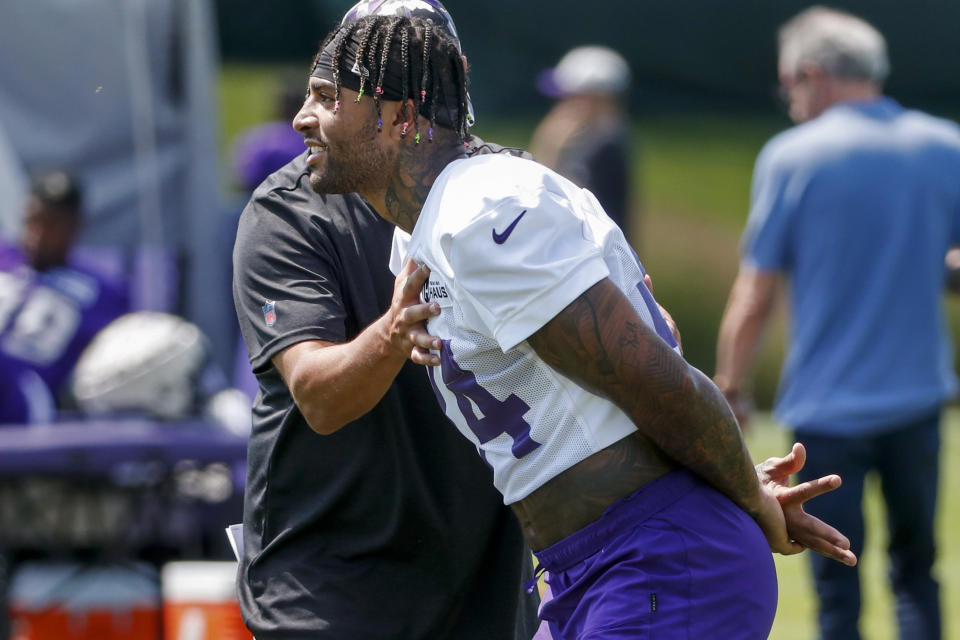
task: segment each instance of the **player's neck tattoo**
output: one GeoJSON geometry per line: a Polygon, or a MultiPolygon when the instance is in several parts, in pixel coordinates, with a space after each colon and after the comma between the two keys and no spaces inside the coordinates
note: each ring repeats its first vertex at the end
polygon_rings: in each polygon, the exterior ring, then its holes
{"type": "Polygon", "coordinates": [[[384,197],[386,210],[382,216],[408,233],[412,232],[431,187],[442,170],[452,161],[465,156],[461,145],[429,151],[422,144],[417,146],[403,145],[397,157],[392,176],[384,197]]]}

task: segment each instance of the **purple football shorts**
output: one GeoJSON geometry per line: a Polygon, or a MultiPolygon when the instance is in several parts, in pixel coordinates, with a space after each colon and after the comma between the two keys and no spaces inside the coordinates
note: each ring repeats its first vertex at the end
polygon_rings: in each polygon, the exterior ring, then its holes
{"type": "Polygon", "coordinates": [[[540,608],[541,628],[536,637],[558,640],[601,640],[645,638],[751,640],[768,638],[777,606],[777,578],[771,552],[764,535],[754,520],[727,498],[687,470],[667,474],[612,505],[600,519],[534,555],[547,573],[549,589],[540,608]]]}

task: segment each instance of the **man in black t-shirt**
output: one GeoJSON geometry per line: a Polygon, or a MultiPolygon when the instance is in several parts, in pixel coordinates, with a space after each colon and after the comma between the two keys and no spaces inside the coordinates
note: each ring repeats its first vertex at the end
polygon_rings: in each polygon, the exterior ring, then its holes
{"type": "Polygon", "coordinates": [[[514,621],[533,624],[536,601],[523,603],[521,567],[529,568],[518,526],[492,485],[491,471],[441,414],[422,368],[407,362],[391,385],[369,371],[378,363],[358,360],[360,345],[381,341],[380,324],[391,301],[394,280],[387,267],[393,229],[358,196],[319,196],[310,189],[303,155],[273,175],[256,191],[241,219],[235,250],[235,305],[260,388],[254,407],[254,426],[250,439],[244,515],[244,548],[239,577],[239,593],[245,620],[258,639],[319,637],[322,630],[337,638],[512,638],[514,621]],[[330,435],[316,434],[295,402],[275,363],[296,348],[329,354],[327,388],[315,390],[318,402],[334,404],[312,414],[327,414],[332,425],[380,392],[372,409],[330,435]]]}
{"type": "MultiPolygon", "coordinates": [[[[395,330],[415,324],[419,318],[400,317],[388,261],[393,229],[357,194],[320,196],[310,188],[304,153],[270,177],[254,193],[241,218],[234,251],[234,298],[242,332],[259,385],[250,440],[238,593],[245,621],[258,640],[309,638],[497,639],[530,638],[535,631],[537,598],[521,588],[532,571],[516,520],[492,485],[492,472],[441,414],[423,369],[407,361],[409,342],[395,330]]],[[[450,19],[434,0],[393,0],[379,4],[423,5],[442,21],[450,19]]],[[[504,151],[473,139],[474,153],[504,151]]]]}

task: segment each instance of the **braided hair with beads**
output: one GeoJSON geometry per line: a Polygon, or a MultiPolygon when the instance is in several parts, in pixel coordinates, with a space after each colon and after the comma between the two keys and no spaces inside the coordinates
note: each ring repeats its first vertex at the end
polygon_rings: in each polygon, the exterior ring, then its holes
{"type": "MultiPolygon", "coordinates": [[[[325,55],[335,89],[335,112],[339,110],[342,86],[358,91],[356,101],[360,102],[371,86],[378,119],[378,130],[382,130],[382,100],[401,100],[401,113],[405,121],[409,119],[408,100],[412,107],[413,115],[423,115],[429,122],[427,141],[433,142],[435,128],[439,126],[452,130],[462,142],[468,138],[468,118],[467,77],[461,54],[455,40],[444,28],[424,19],[393,16],[369,16],[340,26],[325,38],[314,61],[314,76],[325,55]]],[[[421,142],[419,118],[414,117],[415,144],[421,142]]],[[[401,135],[407,135],[406,121],[401,135]]]]}

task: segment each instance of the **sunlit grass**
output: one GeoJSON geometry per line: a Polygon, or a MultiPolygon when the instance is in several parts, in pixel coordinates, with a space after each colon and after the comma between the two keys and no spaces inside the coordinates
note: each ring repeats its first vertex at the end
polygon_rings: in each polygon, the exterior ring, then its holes
{"type": "MultiPolygon", "coordinates": [[[[935,570],[940,580],[945,640],[960,640],[960,618],[956,612],[960,609],[960,546],[957,535],[960,524],[960,410],[949,409],[944,422],[941,467],[942,471],[937,529],[940,554],[935,570]]],[[[861,556],[860,578],[864,605],[861,614],[861,630],[865,640],[893,640],[897,637],[893,602],[887,577],[888,562],[886,554],[887,536],[878,481],[867,482],[865,499],[866,527],[866,546],[861,556]]],[[[810,640],[816,637],[815,611],[816,605],[808,563],[802,553],[798,556],[776,556],[780,593],[777,615],[771,636],[771,640],[810,640]]],[[[759,418],[748,436],[748,444],[755,461],[787,453],[791,444],[787,433],[773,426],[768,417],[759,418]]]]}

